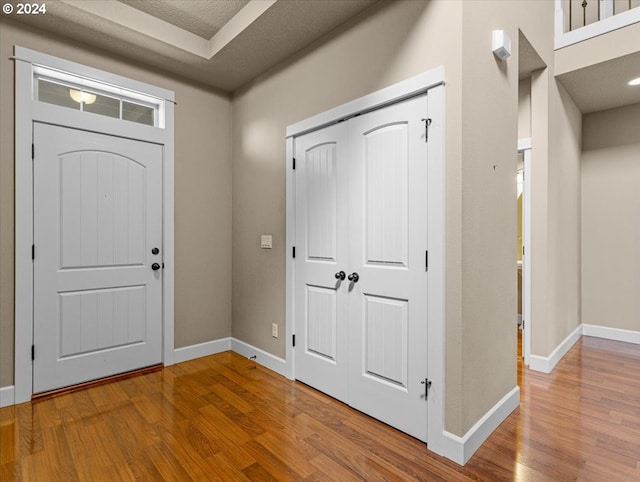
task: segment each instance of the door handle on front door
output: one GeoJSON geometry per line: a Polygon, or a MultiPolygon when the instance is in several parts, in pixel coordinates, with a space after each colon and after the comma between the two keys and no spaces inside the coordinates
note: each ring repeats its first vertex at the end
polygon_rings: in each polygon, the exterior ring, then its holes
{"type": "Polygon", "coordinates": [[[335,278],[341,281],[344,281],[346,277],[346,273],[344,271],[340,271],[336,273],[335,274],[335,278]]]}
{"type": "Polygon", "coordinates": [[[348,276],[348,280],[354,282],[352,283],[357,283],[359,279],[359,276],[357,272],[354,272],[348,276]]]}

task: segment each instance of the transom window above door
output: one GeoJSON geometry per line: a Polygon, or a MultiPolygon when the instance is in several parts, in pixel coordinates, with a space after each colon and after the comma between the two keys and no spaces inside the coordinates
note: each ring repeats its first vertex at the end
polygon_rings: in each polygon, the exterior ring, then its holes
{"type": "Polygon", "coordinates": [[[40,67],[34,67],[33,98],[38,101],[80,111],[150,126],[164,128],[164,100],[124,89],[70,74],[40,67]]]}

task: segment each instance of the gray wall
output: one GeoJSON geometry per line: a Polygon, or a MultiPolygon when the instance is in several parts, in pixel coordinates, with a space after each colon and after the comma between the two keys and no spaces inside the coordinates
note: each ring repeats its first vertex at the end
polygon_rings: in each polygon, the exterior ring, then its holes
{"type": "Polygon", "coordinates": [[[583,119],[582,168],[582,323],[640,332],[640,103],[634,105],[585,115],[583,119]]]}

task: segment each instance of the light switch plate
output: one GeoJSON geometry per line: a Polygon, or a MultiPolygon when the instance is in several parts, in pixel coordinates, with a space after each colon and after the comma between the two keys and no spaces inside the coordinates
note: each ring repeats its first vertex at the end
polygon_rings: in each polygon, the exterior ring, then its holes
{"type": "Polygon", "coordinates": [[[261,246],[259,246],[263,249],[272,249],[273,246],[272,241],[272,235],[261,235],[261,246]]]}

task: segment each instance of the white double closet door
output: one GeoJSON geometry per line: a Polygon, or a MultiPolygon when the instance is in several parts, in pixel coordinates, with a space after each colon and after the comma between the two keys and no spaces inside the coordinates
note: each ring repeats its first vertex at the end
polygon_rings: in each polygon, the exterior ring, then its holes
{"type": "Polygon", "coordinates": [[[296,171],[295,175],[296,195],[295,378],[425,442],[427,432],[427,408],[424,383],[427,376],[427,145],[424,119],[427,115],[427,96],[422,95],[295,138],[296,171]]]}

